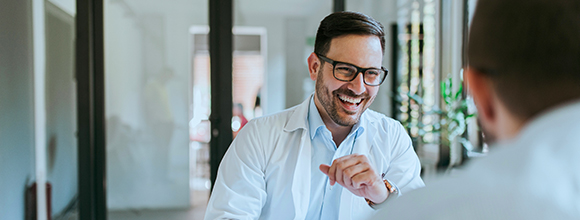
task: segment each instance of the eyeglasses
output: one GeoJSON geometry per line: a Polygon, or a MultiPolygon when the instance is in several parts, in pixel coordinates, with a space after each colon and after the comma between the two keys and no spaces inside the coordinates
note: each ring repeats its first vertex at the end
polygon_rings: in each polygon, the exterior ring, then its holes
{"type": "Polygon", "coordinates": [[[382,66],[381,69],[373,68],[362,68],[349,63],[337,61],[332,60],[326,57],[319,54],[316,54],[320,59],[333,65],[333,75],[336,79],[340,81],[349,82],[353,80],[357,77],[359,72],[363,73],[363,81],[366,85],[373,86],[377,86],[383,83],[389,71],[382,66]]]}

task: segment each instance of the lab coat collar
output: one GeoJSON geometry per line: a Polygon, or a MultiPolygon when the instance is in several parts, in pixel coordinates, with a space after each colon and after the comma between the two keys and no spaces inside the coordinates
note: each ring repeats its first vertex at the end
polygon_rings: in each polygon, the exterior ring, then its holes
{"type": "Polygon", "coordinates": [[[307,99],[300,104],[294,107],[290,117],[284,128],[285,133],[286,132],[290,132],[294,131],[298,129],[302,129],[307,130],[308,126],[308,123],[307,118],[310,99],[312,96],[311,94],[311,97],[307,99]]]}
{"type": "Polygon", "coordinates": [[[311,96],[309,103],[309,108],[307,122],[308,120],[310,132],[309,130],[309,132],[311,140],[315,137],[318,130],[323,128],[325,125],[318,110],[315,105],[313,97],[311,96]]]}

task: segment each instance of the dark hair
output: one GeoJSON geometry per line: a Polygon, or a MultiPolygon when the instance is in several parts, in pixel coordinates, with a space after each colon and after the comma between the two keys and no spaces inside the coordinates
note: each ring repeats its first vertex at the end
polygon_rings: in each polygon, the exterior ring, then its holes
{"type": "Polygon", "coordinates": [[[479,0],[472,22],[470,33],[467,53],[469,66],[489,76],[495,91],[508,110],[522,119],[526,120],[551,107],[580,98],[580,0],[479,0]]]}
{"type": "Polygon", "coordinates": [[[382,51],[384,54],[385,46],[385,40],[384,35],[385,35],[383,27],[379,22],[364,14],[356,12],[336,12],[329,15],[321,21],[317,32],[315,41],[314,52],[325,56],[330,47],[331,40],[337,37],[350,34],[367,35],[374,35],[380,38],[382,51]]]}

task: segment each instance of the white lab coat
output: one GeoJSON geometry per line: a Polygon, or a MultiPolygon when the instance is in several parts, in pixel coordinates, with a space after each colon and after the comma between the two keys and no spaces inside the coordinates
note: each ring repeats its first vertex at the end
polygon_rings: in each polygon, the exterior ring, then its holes
{"type": "MultiPolygon", "coordinates": [[[[305,219],[309,204],[311,176],[311,143],[307,118],[310,98],[301,104],[277,114],[252,120],[241,130],[222,160],[215,185],[207,209],[205,219],[274,219],[278,220],[289,219],[305,219]]],[[[405,130],[400,123],[368,109],[362,115],[361,124],[366,129],[357,140],[352,153],[366,155],[377,172],[387,173],[385,178],[395,185],[401,193],[424,186],[420,176],[420,163],[413,149],[411,141],[405,130]]],[[[363,219],[373,214],[375,210],[368,206],[364,198],[355,195],[346,189],[342,190],[339,219],[363,219]]]]}

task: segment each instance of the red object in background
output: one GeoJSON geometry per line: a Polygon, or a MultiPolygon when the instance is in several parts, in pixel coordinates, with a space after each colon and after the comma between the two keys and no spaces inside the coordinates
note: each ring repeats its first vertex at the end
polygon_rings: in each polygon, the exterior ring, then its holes
{"type": "Polygon", "coordinates": [[[239,116],[241,120],[241,125],[239,130],[238,131],[242,129],[240,128],[243,128],[248,122],[248,121],[242,113],[240,116],[239,114],[239,116]]]}
{"type": "MultiPolygon", "coordinates": [[[[37,202],[36,198],[37,194],[37,185],[35,181],[33,184],[27,187],[25,195],[26,209],[25,220],[36,220],[37,218],[37,202]]],[[[47,220],[51,220],[51,185],[48,181],[46,184],[46,194],[47,214],[47,220]]]]}

